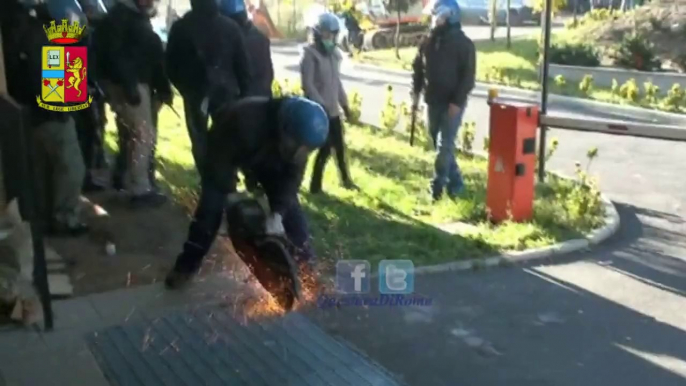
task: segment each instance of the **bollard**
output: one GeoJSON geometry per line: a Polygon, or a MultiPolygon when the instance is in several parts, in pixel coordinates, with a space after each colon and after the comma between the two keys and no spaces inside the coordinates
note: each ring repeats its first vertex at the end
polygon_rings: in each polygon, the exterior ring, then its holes
{"type": "Polygon", "coordinates": [[[489,102],[490,108],[490,128],[488,181],[486,202],[489,219],[496,223],[510,219],[518,222],[530,220],[533,214],[534,188],[535,184],[534,176],[536,157],[536,130],[538,126],[538,106],[517,103],[503,103],[494,99],[489,102]]]}

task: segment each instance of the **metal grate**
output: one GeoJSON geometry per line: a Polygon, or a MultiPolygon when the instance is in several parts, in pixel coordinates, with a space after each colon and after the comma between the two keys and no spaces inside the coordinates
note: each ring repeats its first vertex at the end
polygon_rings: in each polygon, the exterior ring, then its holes
{"type": "Polygon", "coordinates": [[[156,320],[112,327],[88,337],[91,348],[103,371],[112,385],[133,386],[181,385],[318,386],[401,386],[389,373],[349,347],[326,334],[302,315],[292,313],[280,318],[259,322],[255,321],[240,325],[225,309],[213,307],[197,311],[170,315],[156,320]]]}

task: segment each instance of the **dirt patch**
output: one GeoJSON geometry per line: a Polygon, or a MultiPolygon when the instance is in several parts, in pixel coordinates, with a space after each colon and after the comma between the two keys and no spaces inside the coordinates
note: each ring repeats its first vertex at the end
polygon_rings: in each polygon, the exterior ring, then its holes
{"type": "MultiPolygon", "coordinates": [[[[160,208],[135,210],[129,209],[125,196],[116,192],[105,192],[84,197],[84,217],[91,227],[89,234],[80,238],[49,238],[48,243],[68,262],[66,270],[70,274],[74,288],[74,296],[103,292],[121,288],[155,283],[163,280],[182,248],[191,219],[186,209],[178,205],[170,203],[160,208]],[[107,255],[105,246],[108,241],[112,241],[116,246],[116,254],[112,256],[107,255]]],[[[225,236],[219,236],[215,242],[203,265],[200,276],[245,267],[233,253],[230,242],[225,236]]]]}

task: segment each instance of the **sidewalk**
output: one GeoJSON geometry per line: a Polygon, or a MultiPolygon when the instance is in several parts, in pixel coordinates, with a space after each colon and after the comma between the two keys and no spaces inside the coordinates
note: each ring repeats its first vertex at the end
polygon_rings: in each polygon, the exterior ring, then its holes
{"type": "Polygon", "coordinates": [[[237,282],[232,278],[215,275],[197,283],[184,292],[168,292],[159,284],[54,302],[56,329],[52,332],[25,330],[0,330],[0,386],[3,378],[7,386],[103,386],[119,384],[128,386],[189,385],[303,386],[308,385],[401,386],[384,370],[347,345],[327,335],[296,311],[285,316],[273,315],[258,302],[264,295],[257,286],[237,282]]]}

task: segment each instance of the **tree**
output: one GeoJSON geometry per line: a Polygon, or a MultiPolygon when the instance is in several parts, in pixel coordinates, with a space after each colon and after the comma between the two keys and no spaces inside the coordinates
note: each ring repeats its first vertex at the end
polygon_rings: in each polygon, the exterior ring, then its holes
{"type": "Polygon", "coordinates": [[[510,49],[511,47],[511,0],[507,0],[506,9],[506,19],[507,39],[507,48],[510,49]]]}
{"type": "Polygon", "coordinates": [[[498,0],[490,0],[490,9],[489,13],[490,25],[491,30],[490,33],[490,37],[491,41],[495,41],[495,35],[497,27],[497,16],[498,4],[498,0]]]}
{"type": "MultiPolygon", "coordinates": [[[[552,0],[552,15],[558,12],[567,6],[567,0],[552,0]]],[[[537,12],[544,13],[545,9],[546,0],[534,0],[532,6],[533,10],[537,12]]],[[[591,0],[591,4],[593,1],[591,0]]]]}
{"type": "Polygon", "coordinates": [[[384,0],[384,6],[388,12],[395,12],[397,16],[395,36],[394,40],[395,54],[397,59],[400,60],[399,48],[400,38],[400,29],[401,19],[402,13],[406,13],[410,7],[420,0],[384,0]]]}

